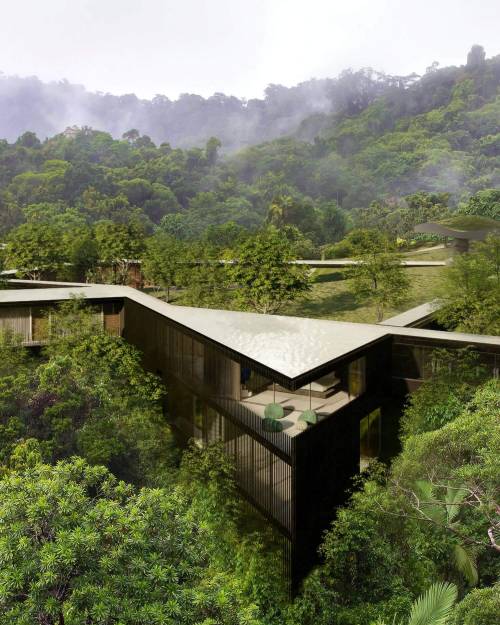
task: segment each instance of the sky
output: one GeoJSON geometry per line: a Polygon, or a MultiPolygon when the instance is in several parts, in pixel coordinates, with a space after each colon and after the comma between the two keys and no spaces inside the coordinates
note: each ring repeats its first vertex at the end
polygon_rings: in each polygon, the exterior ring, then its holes
{"type": "Polygon", "coordinates": [[[147,99],[161,93],[173,99],[182,93],[197,93],[206,97],[216,92],[248,98],[261,97],[267,84],[278,83],[290,86],[311,78],[335,77],[342,69],[368,66],[394,74],[422,73],[435,60],[442,66],[464,64],[470,46],[476,43],[484,46],[489,57],[500,53],[500,4],[498,0],[301,0],[0,0],[0,71],[7,75],[36,76],[45,81],[67,80],[83,85],[90,90],[117,94],[134,93],[147,99]]]}

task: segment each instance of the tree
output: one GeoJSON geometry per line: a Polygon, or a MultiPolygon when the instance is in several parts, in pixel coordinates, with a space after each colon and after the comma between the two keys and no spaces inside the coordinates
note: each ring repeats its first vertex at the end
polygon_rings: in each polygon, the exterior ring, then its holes
{"type": "Polygon", "coordinates": [[[21,275],[26,275],[29,279],[38,280],[43,273],[58,271],[65,261],[61,247],[60,229],[50,224],[27,222],[14,229],[9,235],[7,239],[6,255],[9,268],[17,269],[21,275]]]}
{"type": "Polygon", "coordinates": [[[179,264],[182,260],[183,248],[179,241],[167,234],[160,231],[153,236],[149,238],[146,243],[146,250],[143,256],[142,263],[142,269],[147,280],[157,286],[163,287],[166,291],[166,301],[169,302],[170,298],[170,289],[176,283],[176,279],[179,272],[179,264]]]}
{"type": "Polygon", "coordinates": [[[483,189],[472,195],[466,204],[460,206],[460,212],[465,214],[481,216],[499,220],[500,222],[500,189],[483,189]]]}
{"type": "Polygon", "coordinates": [[[160,220],[159,229],[169,235],[181,240],[188,240],[192,238],[194,233],[193,223],[192,222],[189,215],[185,213],[175,213],[166,215],[160,220]]]}
{"type": "Polygon", "coordinates": [[[436,312],[436,316],[439,322],[446,327],[460,331],[495,335],[500,333],[500,237],[491,235],[484,242],[474,244],[470,253],[457,256],[452,264],[445,269],[441,292],[442,305],[436,312]]]}
{"type": "Polygon", "coordinates": [[[140,137],[140,133],[137,129],[133,128],[123,133],[122,138],[130,143],[134,144],[139,138],[140,137]]]}
{"type": "Polygon", "coordinates": [[[325,249],[325,258],[347,258],[365,254],[374,249],[381,250],[385,249],[389,244],[387,236],[378,229],[352,229],[344,239],[325,249]]]}
{"type": "Polygon", "coordinates": [[[434,350],[431,354],[426,367],[425,378],[420,387],[410,395],[401,420],[401,435],[404,440],[409,436],[437,429],[454,420],[463,411],[463,407],[471,400],[478,386],[488,378],[487,371],[481,366],[476,352],[466,348],[461,350],[434,350]]]}
{"type": "Polygon", "coordinates": [[[496,584],[495,586],[473,590],[457,605],[453,619],[449,625],[493,625],[497,622],[500,611],[500,584],[496,584]]]}
{"type": "Polygon", "coordinates": [[[344,236],[346,232],[347,224],[346,214],[339,207],[335,201],[323,203],[320,207],[320,224],[322,232],[322,237],[324,241],[330,243],[340,241],[344,236]]]}
{"type": "MultiPolygon", "coordinates": [[[[35,622],[47,625],[70,625],[74,623],[101,625],[118,622],[128,625],[175,622],[190,625],[217,623],[224,625],[258,625],[256,607],[244,599],[238,581],[232,579],[229,567],[225,569],[217,552],[222,534],[213,516],[201,506],[198,497],[194,502],[178,488],[170,492],[160,489],[143,489],[137,492],[130,486],[118,481],[103,467],[91,466],[81,459],[75,458],[54,466],[39,464],[8,475],[0,482],[0,559],[3,563],[0,573],[0,617],[3,622],[30,625],[35,622]]],[[[230,523],[230,518],[219,508],[221,518],[230,523]]]]}
{"type": "Polygon", "coordinates": [[[140,223],[131,219],[128,224],[116,223],[110,220],[104,220],[97,222],[94,226],[94,233],[97,247],[97,251],[100,262],[111,267],[113,271],[113,282],[121,284],[126,284],[129,279],[129,270],[133,261],[137,261],[142,253],[144,241],[144,232],[140,223]]]}
{"type": "MultiPolygon", "coordinates": [[[[157,378],[143,371],[140,353],[120,337],[103,331],[101,316],[78,299],[61,306],[61,312],[53,312],[47,329],[49,342],[42,359],[24,361],[5,370],[0,369],[0,455],[7,459],[19,439],[37,438],[45,459],[53,462],[77,454],[85,457],[89,462],[107,465],[116,475],[139,484],[165,482],[171,478],[172,466],[176,461],[170,429],[164,420],[161,401],[164,395],[164,389],[157,378]]],[[[13,362],[12,353],[17,344],[6,336],[3,351],[6,362],[13,362]]]]}
{"type": "Polygon", "coordinates": [[[467,56],[467,69],[473,69],[478,68],[485,64],[485,51],[483,46],[477,44],[472,46],[467,56]]]}
{"type": "Polygon", "coordinates": [[[293,259],[291,244],[279,230],[273,227],[268,227],[239,246],[235,251],[236,261],[229,269],[230,278],[237,286],[236,297],[238,302],[245,308],[249,308],[265,314],[275,314],[287,304],[308,291],[310,287],[310,280],[304,267],[290,264],[293,259]]]}
{"type": "Polygon", "coordinates": [[[366,299],[374,303],[376,307],[377,319],[380,323],[383,318],[386,305],[398,306],[405,301],[410,287],[410,282],[401,263],[401,257],[394,254],[373,249],[371,253],[364,254],[358,258],[358,264],[351,269],[351,282],[350,287],[353,293],[357,298],[366,299]]]}
{"type": "Polygon", "coordinates": [[[498,574],[500,560],[498,546],[491,541],[491,535],[498,537],[500,526],[498,515],[498,490],[500,427],[498,416],[500,408],[500,389],[498,381],[491,380],[481,386],[455,419],[438,429],[409,437],[403,443],[403,449],[390,468],[375,463],[355,484],[349,503],[338,511],[320,547],[321,563],[304,581],[304,591],[296,600],[291,610],[290,625],[372,625],[377,619],[390,623],[410,612],[412,601],[436,582],[445,579],[459,587],[462,595],[468,592],[463,570],[457,570],[456,557],[461,548],[473,553],[480,586],[495,584],[498,574]]]}
{"type": "Polygon", "coordinates": [[[179,269],[178,280],[184,289],[181,300],[183,304],[191,306],[224,308],[232,296],[229,291],[227,266],[221,261],[219,248],[204,242],[193,242],[185,248],[185,253],[182,264],[179,269]]]}
{"type": "Polygon", "coordinates": [[[215,137],[211,137],[206,144],[205,153],[208,164],[212,167],[216,164],[218,155],[218,150],[222,145],[219,139],[215,137]]]}

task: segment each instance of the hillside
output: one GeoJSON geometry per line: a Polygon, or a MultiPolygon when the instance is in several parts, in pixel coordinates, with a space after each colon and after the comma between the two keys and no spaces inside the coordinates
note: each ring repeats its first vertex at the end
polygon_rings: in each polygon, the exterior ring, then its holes
{"type": "Polygon", "coordinates": [[[466,67],[439,69],[433,68],[420,80],[376,76],[372,73],[345,74],[336,82],[337,94],[348,98],[336,104],[343,112],[305,119],[295,136],[284,137],[246,148],[231,156],[221,155],[221,141],[211,137],[203,147],[173,148],[167,142],[157,146],[150,137],[131,130],[124,139],[116,140],[108,133],[85,126],[42,141],[32,132],[25,132],[13,142],[0,141],[0,232],[4,234],[27,218],[26,206],[49,203],[61,213],[73,208],[90,223],[104,219],[127,223],[133,213],[150,233],[156,224],[183,239],[197,239],[213,228],[231,221],[244,228],[255,229],[267,219],[276,225],[292,225],[316,245],[338,241],[351,226],[384,228],[391,236],[404,236],[420,221],[446,217],[446,211],[476,195],[476,209],[467,211],[496,218],[500,213],[497,189],[500,185],[500,56],[485,61],[484,52],[471,50],[466,67]],[[310,141],[300,138],[315,125],[318,134],[310,141]],[[489,202],[486,213],[480,205],[489,202]]]}
{"type": "Polygon", "coordinates": [[[469,54],[468,65],[458,68],[432,69],[423,77],[406,88],[394,88],[378,98],[357,114],[338,114],[311,117],[304,121],[295,137],[277,140],[246,149],[234,158],[234,167],[238,177],[250,184],[270,173],[281,176],[283,181],[303,194],[313,197],[335,198],[345,208],[366,206],[373,200],[382,196],[402,196],[419,191],[450,193],[455,204],[462,194],[473,193],[483,188],[500,186],[500,57],[471,59],[469,54]]]}
{"type": "Polygon", "coordinates": [[[192,93],[183,94],[175,101],[161,94],[150,100],[140,99],[134,93],[121,96],[89,92],[84,87],[64,81],[57,83],[44,83],[35,77],[23,78],[0,75],[0,137],[12,141],[26,131],[33,131],[42,139],[60,133],[70,126],[89,126],[109,133],[116,138],[134,127],[158,143],[167,142],[176,147],[202,146],[211,136],[219,137],[226,151],[232,151],[241,147],[295,132],[303,120],[313,114],[328,113],[340,109],[345,101],[353,98],[356,91],[363,90],[366,103],[384,91],[391,79],[368,69],[354,73],[347,71],[337,79],[310,80],[290,88],[271,84],[265,89],[265,98],[247,100],[217,92],[207,99],[192,93]]]}
{"type": "MultiPolygon", "coordinates": [[[[23,78],[0,74],[0,138],[12,141],[28,130],[34,132],[42,139],[60,133],[70,126],[89,127],[110,133],[116,139],[131,129],[137,129],[156,143],[168,142],[175,147],[202,147],[211,136],[220,138],[224,154],[290,134],[300,140],[311,141],[318,135],[334,143],[342,154],[359,149],[369,137],[394,128],[400,118],[421,114],[448,104],[454,87],[464,76],[464,68],[451,67],[439,70],[435,62],[424,76],[391,76],[367,67],[357,71],[347,69],[336,78],[312,79],[291,87],[273,84],[266,87],[264,98],[247,100],[218,92],[207,98],[191,93],[184,93],[176,101],[159,94],[149,101],[132,94],[118,96],[107,93],[91,93],[82,86],[63,81],[56,83],[44,83],[35,77],[23,78]],[[358,125],[348,122],[364,111],[365,115],[358,125]],[[377,100],[378,108],[367,110],[377,100]]],[[[498,63],[493,59],[487,62],[476,52],[466,67],[482,73],[485,65],[490,74],[478,87],[482,98],[489,99],[498,84],[498,63]]]]}

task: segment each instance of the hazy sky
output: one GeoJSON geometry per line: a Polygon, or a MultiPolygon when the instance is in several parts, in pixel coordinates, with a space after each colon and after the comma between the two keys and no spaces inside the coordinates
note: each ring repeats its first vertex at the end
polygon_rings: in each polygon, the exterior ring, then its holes
{"type": "Polygon", "coordinates": [[[184,91],[208,96],[217,91],[244,97],[260,97],[266,85],[273,82],[289,86],[312,77],[336,76],[345,67],[357,68],[368,65],[396,74],[421,72],[436,59],[443,65],[464,63],[468,49],[475,43],[483,44],[489,57],[500,53],[500,0],[266,0],[0,0],[0,71],[6,74],[37,75],[44,80],[67,79],[84,85],[89,89],[121,94],[134,92],[146,98],[161,93],[174,98],[184,91]]]}

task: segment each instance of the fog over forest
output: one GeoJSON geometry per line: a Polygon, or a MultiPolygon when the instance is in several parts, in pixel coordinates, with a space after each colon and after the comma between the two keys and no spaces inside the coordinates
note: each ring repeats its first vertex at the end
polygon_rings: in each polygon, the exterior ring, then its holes
{"type": "Polygon", "coordinates": [[[222,141],[223,151],[227,152],[281,136],[291,134],[305,140],[312,140],[325,125],[330,114],[357,115],[379,96],[387,95],[400,98],[404,94],[408,114],[413,114],[422,108],[421,95],[423,91],[428,92],[433,83],[445,82],[455,77],[460,68],[439,69],[435,62],[422,77],[412,74],[408,76],[393,76],[368,68],[357,70],[347,69],[336,78],[312,79],[290,88],[273,83],[266,88],[264,99],[245,100],[219,93],[207,98],[194,94],[182,94],[176,101],[159,94],[150,100],[140,99],[133,94],[119,96],[89,92],[82,86],[67,81],[44,83],[36,77],[23,77],[0,75],[0,138],[13,141],[25,131],[34,131],[42,140],[61,132],[70,126],[88,126],[111,133],[115,139],[134,127],[157,143],[167,142],[176,147],[202,146],[213,135],[222,141]]]}

